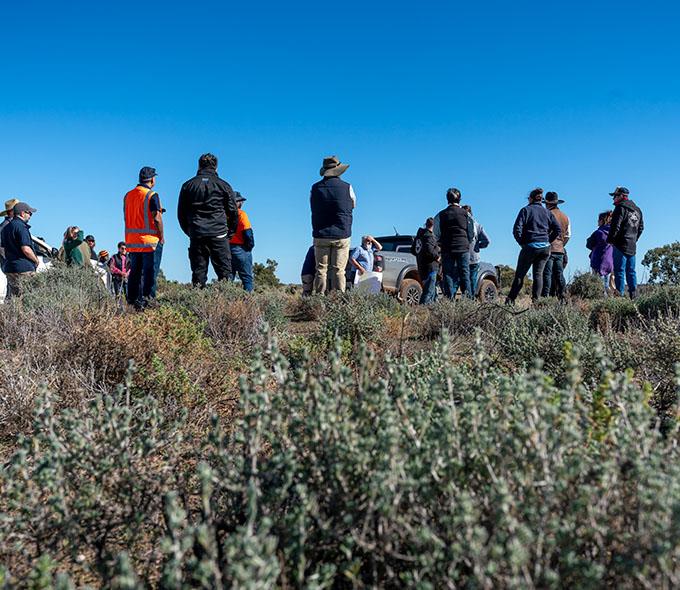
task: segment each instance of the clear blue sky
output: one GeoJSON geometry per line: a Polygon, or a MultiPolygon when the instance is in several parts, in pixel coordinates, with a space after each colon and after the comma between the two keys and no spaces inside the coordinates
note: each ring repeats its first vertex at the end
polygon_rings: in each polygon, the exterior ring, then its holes
{"type": "Polygon", "coordinates": [[[512,223],[532,187],[557,191],[573,224],[569,272],[589,268],[585,240],[596,227],[597,213],[609,207],[614,186],[626,185],[645,216],[646,230],[639,243],[638,263],[647,249],[679,239],[680,44],[676,41],[680,8],[673,2],[485,2],[349,2],[339,3],[300,2],[104,3],[4,3],[1,14],[2,88],[0,95],[0,201],[18,197],[39,209],[32,222],[34,232],[58,247],[66,226],[74,224],[95,235],[98,247],[112,251],[123,235],[122,195],[135,185],[140,166],[158,168],[157,189],[165,208],[166,246],[162,267],[169,278],[189,281],[188,241],[176,222],[177,195],[182,182],[195,174],[198,155],[209,151],[220,157],[219,174],[248,198],[244,206],[255,229],[255,261],[278,260],[280,279],[295,283],[311,237],[308,196],[324,156],[335,155],[351,166],[343,178],[353,184],[357,197],[352,243],[357,245],[362,234],[414,233],[424,220],[444,207],[447,187],[457,187],[492,240],[483,259],[515,266],[518,249],[511,236],[512,223]]]}

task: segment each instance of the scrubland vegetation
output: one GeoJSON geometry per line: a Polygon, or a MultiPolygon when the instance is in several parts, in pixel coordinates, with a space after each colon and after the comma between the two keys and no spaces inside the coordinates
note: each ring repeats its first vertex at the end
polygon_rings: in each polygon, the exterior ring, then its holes
{"type": "Polygon", "coordinates": [[[248,295],[233,284],[213,285],[202,291],[164,282],[154,307],[143,314],[117,313],[113,301],[88,274],[64,268],[35,276],[27,295],[0,308],[0,425],[3,468],[0,477],[0,588],[159,588],[318,589],[325,588],[520,589],[677,588],[680,584],[680,426],[677,402],[680,354],[680,287],[656,287],[635,301],[602,298],[590,275],[575,277],[567,306],[548,300],[532,307],[443,302],[417,309],[403,308],[389,295],[302,298],[288,287],[248,295]]]}

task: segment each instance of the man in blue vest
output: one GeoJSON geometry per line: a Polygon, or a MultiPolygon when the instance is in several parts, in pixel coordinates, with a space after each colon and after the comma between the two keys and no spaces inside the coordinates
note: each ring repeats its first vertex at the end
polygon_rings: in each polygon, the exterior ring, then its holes
{"type": "Polygon", "coordinates": [[[448,207],[440,212],[435,216],[433,234],[440,244],[441,252],[441,261],[443,276],[443,283],[445,295],[454,300],[458,287],[472,300],[474,296],[470,282],[469,257],[470,242],[474,237],[474,223],[471,216],[460,206],[461,194],[457,188],[450,188],[447,192],[448,207]]]}
{"type": "Polygon", "coordinates": [[[346,287],[345,268],[348,262],[353,212],[356,203],[356,199],[352,186],[339,178],[350,165],[342,164],[336,156],[325,157],[319,174],[324,178],[312,186],[310,199],[316,268],[314,287],[316,293],[325,293],[327,289],[344,292],[346,287]]]}

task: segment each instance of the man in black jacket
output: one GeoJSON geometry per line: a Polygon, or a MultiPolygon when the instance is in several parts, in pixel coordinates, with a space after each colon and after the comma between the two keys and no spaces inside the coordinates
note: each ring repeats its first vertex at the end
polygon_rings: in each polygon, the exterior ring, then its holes
{"type": "Polygon", "coordinates": [[[542,206],[543,196],[543,189],[537,188],[530,192],[529,204],[520,210],[516,219],[513,229],[513,235],[515,239],[522,248],[518,257],[517,267],[511,288],[506,300],[506,304],[514,302],[522,287],[524,278],[531,267],[533,270],[532,301],[536,301],[542,292],[544,268],[551,254],[551,243],[562,233],[562,228],[552,212],[542,206]]]}
{"type": "Polygon", "coordinates": [[[419,276],[423,284],[423,288],[419,303],[426,304],[436,300],[436,283],[440,257],[437,242],[432,231],[434,226],[434,219],[431,217],[426,220],[425,228],[419,228],[410,252],[416,256],[419,276]]]}
{"type": "Polygon", "coordinates": [[[615,207],[610,226],[607,242],[613,245],[612,253],[614,269],[615,286],[623,297],[624,293],[624,277],[628,287],[630,299],[635,297],[637,286],[636,268],[636,243],[644,229],[642,212],[628,196],[630,191],[624,187],[617,187],[614,192],[609,194],[613,197],[615,207]]]}
{"type": "Polygon", "coordinates": [[[450,188],[447,192],[448,207],[437,214],[434,219],[433,234],[440,242],[444,291],[447,296],[454,300],[459,285],[468,298],[473,299],[474,297],[470,282],[469,263],[469,252],[470,242],[474,237],[474,223],[471,216],[460,206],[461,194],[457,188],[450,188]]]}
{"type": "Polygon", "coordinates": [[[208,260],[209,258],[219,280],[231,280],[231,254],[229,240],[236,233],[238,224],[238,209],[232,187],[217,175],[217,157],[208,153],[199,157],[199,168],[196,176],[184,183],[179,194],[178,207],[178,221],[185,234],[190,237],[189,256],[192,272],[192,284],[203,288],[207,282],[208,260]]]}

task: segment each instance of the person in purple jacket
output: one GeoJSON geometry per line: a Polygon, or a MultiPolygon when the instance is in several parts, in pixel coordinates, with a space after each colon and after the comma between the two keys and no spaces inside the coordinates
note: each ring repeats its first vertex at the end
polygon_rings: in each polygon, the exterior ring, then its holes
{"type": "Polygon", "coordinates": [[[591,250],[590,259],[590,264],[592,273],[600,277],[603,283],[604,289],[604,296],[607,297],[607,291],[610,281],[613,268],[613,254],[612,245],[607,242],[613,210],[609,210],[599,214],[598,219],[598,229],[586,240],[586,247],[591,250]]]}

